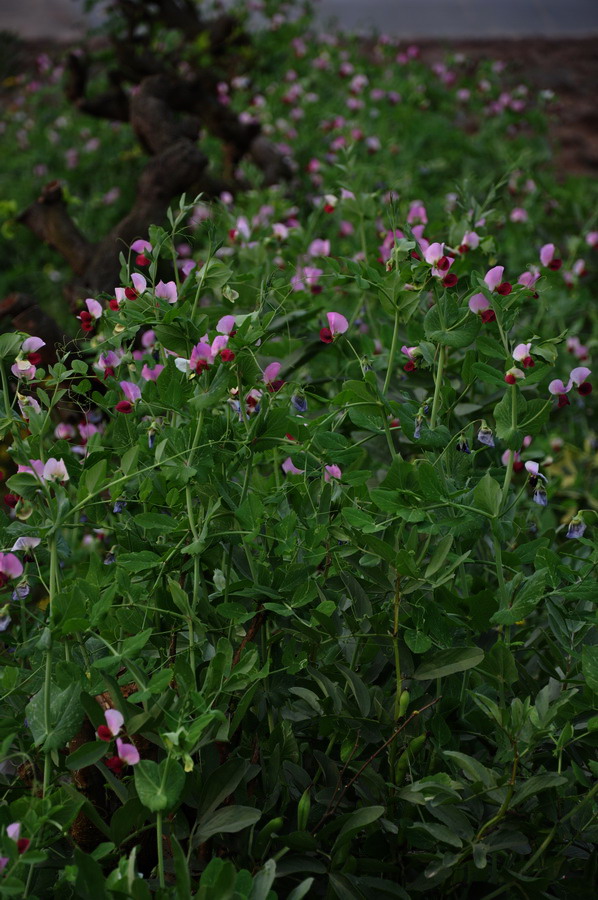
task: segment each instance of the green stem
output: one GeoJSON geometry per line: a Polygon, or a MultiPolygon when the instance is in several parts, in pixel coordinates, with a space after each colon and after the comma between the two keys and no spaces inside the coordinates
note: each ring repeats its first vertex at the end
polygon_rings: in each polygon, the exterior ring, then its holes
{"type": "Polygon", "coordinates": [[[383,393],[386,394],[389,386],[392,371],[392,367],[394,363],[399,331],[399,312],[397,308],[395,312],[394,326],[389,356],[387,370],[383,388],[383,393]]]}
{"type": "MultiPolygon", "coordinates": [[[[509,455],[507,466],[503,483],[501,505],[504,507],[512,478],[514,465],[515,451],[511,449],[509,455]]],[[[517,430],[517,414],[518,410],[517,395],[517,389],[516,385],[510,385],[509,388],[511,392],[511,428],[513,432],[517,430]]]]}
{"type": "Polygon", "coordinates": [[[161,888],[165,888],[164,865],[163,842],[163,817],[162,810],[158,810],[156,816],[156,833],[157,843],[158,865],[159,884],[161,888]]]}
{"type": "MultiPolygon", "coordinates": [[[[43,693],[44,724],[46,735],[50,734],[51,726],[51,702],[52,656],[52,636],[50,631],[48,637],[48,645],[45,651],[45,669],[43,693]]],[[[50,539],[49,545],[50,557],[49,590],[49,615],[52,616],[52,603],[57,591],[58,575],[58,558],[56,537],[54,534],[50,539]]],[[[51,773],[51,762],[50,751],[46,750],[43,779],[43,795],[45,796],[48,790],[51,773]]]]}
{"type": "Polygon", "coordinates": [[[399,618],[401,598],[400,590],[401,580],[401,576],[397,574],[395,583],[394,606],[393,633],[393,642],[396,686],[395,691],[394,718],[395,726],[399,718],[400,704],[400,700],[402,692],[402,680],[400,664],[399,637],[399,618]]]}
{"type": "Polygon", "coordinates": [[[0,374],[2,386],[3,398],[3,404],[6,417],[8,418],[11,406],[10,397],[10,393],[5,368],[3,364],[4,363],[0,363],[0,374]]]}
{"type": "Polygon", "coordinates": [[[439,349],[438,366],[435,375],[435,385],[432,409],[430,423],[430,428],[434,429],[436,425],[440,396],[440,392],[446,360],[446,349],[444,345],[441,345],[439,349]]]}

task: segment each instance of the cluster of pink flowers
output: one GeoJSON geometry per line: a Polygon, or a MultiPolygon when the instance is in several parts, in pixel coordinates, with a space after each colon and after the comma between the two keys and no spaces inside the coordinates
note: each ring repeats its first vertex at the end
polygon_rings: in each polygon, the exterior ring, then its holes
{"type": "Polygon", "coordinates": [[[109,742],[116,738],[116,754],[106,760],[106,766],[113,772],[118,775],[122,774],[125,765],[136,765],[140,760],[140,753],[133,744],[125,742],[118,736],[124,725],[124,717],[117,709],[109,709],[104,712],[106,724],[99,726],[96,733],[99,740],[109,742]]]}

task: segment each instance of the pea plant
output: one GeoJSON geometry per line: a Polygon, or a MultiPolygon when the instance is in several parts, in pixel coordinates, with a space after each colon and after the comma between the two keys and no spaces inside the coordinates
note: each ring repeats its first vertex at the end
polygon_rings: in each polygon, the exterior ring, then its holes
{"type": "Polygon", "coordinates": [[[280,193],[252,219],[225,203],[210,209],[199,198],[170,212],[168,228],[154,227],[122,257],[121,283],[112,294],[81,301],[79,342],[55,348],[20,332],[0,336],[6,480],[0,556],[3,709],[0,896],[144,898],[409,897],[587,896],[594,866],[598,657],[592,606],[597,558],[590,352],[583,342],[580,274],[569,274],[582,245],[591,253],[598,236],[584,231],[529,248],[523,273],[508,238],[503,252],[495,192],[480,200],[463,193],[429,216],[424,202],[351,191],[347,168],[300,223],[280,193]],[[349,240],[352,221],[363,251],[333,253],[335,228],[349,240]]]}

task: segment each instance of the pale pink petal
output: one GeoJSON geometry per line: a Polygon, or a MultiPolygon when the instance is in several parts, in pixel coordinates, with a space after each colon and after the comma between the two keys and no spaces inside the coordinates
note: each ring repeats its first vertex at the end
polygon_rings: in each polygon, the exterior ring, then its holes
{"type": "Polygon", "coordinates": [[[215,359],[218,354],[227,346],[229,338],[228,333],[223,335],[217,335],[214,339],[212,343],[211,348],[212,358],[215,359]]]}
{"type": "Polygon", "coordinates": [[[13,840],[18,841],[20,836],[21,826],[19,822],[15,822],[8,825],[6,829],[7,836],[13,840]]]}
{"type": "Polygon", "coordinates": [[[125,289],[121,287],[116,287],[114,290],[114,295],[119,304],[126,300],[125,289]]]}
{"type": "Polygon", "coordinates": [[[38,337],[33,336],[25,339],[22,344],[22,351],[27,354],[36,352],[47,344],[43,340],[38,337]]]}
{"type": "Polygon", "coordinates": [[[11,578],[19,578],[23,573],[23,567],[19,559],[13,553],[8,553],[6,554],[0,554],[0,572],[11,578]]]}
{"type": "Polygon", "coordinates": [[[325,466],[325,471],[324,476],[326,482],[330,482],[332,478],[340,480],[342,476],[342,472],[339,466],[335,464],[325,466]]]}
{"type": "Polygon", "coordinates": [[[131,277],[134,287],[138,294],[142,294],[146,290],[147,284],[146,280],[143,275],[137,273],[133,273],[131,277]]]}
{"type": "Polygon", "coordinates": [[[435,242],[430,244],[424,252],[424,258],[426,262],[433,265],[439,261],[444,254],[444,243],[435,242]]]}
{"type": "Polygon", "coordinates": [[[503,282],[504,266],[495,266],[486,273],[484,280],[490,291],[493,291],[503,282]]]}
{"type": "Polygon", "coordinates": [[[69,480],[69,476],[63,459],[49,458],[45,464],[43,470],[43,481],[55,481],[64,482],[69,480]]]}
{"type": "Polygon", "coordinates": [[[231,315],[224,315],[218,322],[216,326],[216,330],[220,333],[229,335],[235,328],[236,323],[235,316],[231,315]]]}
{"type": "Polygon", "coordinates": [[[281,368],[281,362],[273,362],[264,369],[263,378],[264,383],[268,384],[272,382],[277,376],[281,368]]]}
{"type": "Polygon", "coordinates": [[[333,335],[339,334],[343,334],[348,330],[349,324],[347,319],[343,315],[336,312],[327,312],[327,318],[330,330],[333,335]]]}
{"type": "Polygon", "coordinates": [[[94,299],[89,298],[85,302],[89,312],[95,320],[101,317],[103,311],[102,307],[100,303],[94,299]]]}
{"type": "Polygon", "coordinates": [[[525,464],[525,468],[530,474],[534,475],[538,475],[539,471],[539,464],[534,461],[526,461],[525,464]]]}
{"type": "Polygon", "coordinates": [[[554,257],[555,249],[555,245],[551,243],[543,246],[540,251],[540,260],[543,266],[548,266],[554,257]]]}
{"type": "Polygon", "coordinates": [[[519,343],[514,349],[512,355],[516,361],[521,362],[527,358],[530,354],[531,343],[519,343]]]}
{"type": "Polygon", "coordinates": [[[124,724],[124,718],[121,712],[115,709],[109,709],[105,711],[105,718],[107,726],[114,737],[118,735],[124,724]]]}
{"type": "Polygon", "coordinates": [[[131,250],[139,254],[144,253],[144,251],[152,252],[152,246],[150,242],[146,240],[138,239],[131,244],[131,250]]]}
{"type": "Polygon", "coordinates": [[[138,750],[134,745],[123,742],[120,738],[117,738],[116,743],[118,757],[124,762],[130,765],[136,765],[140,760],[140,756],[138,750]]]}
{"type": "Polygon", "coordinates": [[[570,385],[566,387],[563,382],[563,381],[559,379],[554,379],[548,386],[548,391],[553,395],[559,395],[569,393],[570,385]]]}
{"type": "Polygon", "coordinates": [[[161,373],[164,369],[164,366],[161,364],[156,364],[152,369],[148,365],[144,365],[141,371],[141,376],[144,380],[156,382],[158,378],[161,373]]]}
{"type": "Polygon", "coordinates": [[[291,457],[289,457],[282,463],[281,467],[285,474],[294,474],[296,475],[305,473],[304,471],[296,467],[293,463],[291,457]]]}
{"type": "Polygon", "coordinates": [[[137,384],[127,381],[121,381],[119,384],[127,400],[132,403],[137,402],[141,397],[141,389],[137,384]]]}
{"type": "Polygon", "coordinates": [[[591,373],[591,369],[581,366],[583,367],[577,367],[572,370],[570,374],[570,381],[578,387],[585,382],[591,373]]]}
{"type": "Polygon", "coordinates": [[[161,280],[156,284],[155,293],[157,297],[168,300],[169,303],[173,304],[177,302],[178,298],[176,283],[172,281],[165,283],[161,280]]]}
{"type": "Polygon", "coordinates": [[[490,303],[483,293],[478,293],[471,297],[468,304],[470,311],[476,314],[488,310],[490,307],[490,303]]]}

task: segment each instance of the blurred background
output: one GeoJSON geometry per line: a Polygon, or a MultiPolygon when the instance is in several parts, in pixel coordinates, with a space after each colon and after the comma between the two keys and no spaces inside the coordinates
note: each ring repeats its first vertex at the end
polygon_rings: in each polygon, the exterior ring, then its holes
{"type": "MultiPolygon", "coordinates": [[[[334,19],[343,30],[374,29],[413,38],[447,38],[451,39],[543,37],[547,38],[584,37],[598,34],[598,0],[367,0],[315,0],[318,17],[324,27],[334,19]]],[[[71,40],[82,34],[87,26],[101,21],[101,13],[97,8],[91,13],[84,13],[85,0],[3,0],[0,4],[0,29],[14,31],[25,39],[42,39],[71,40]]]]}

